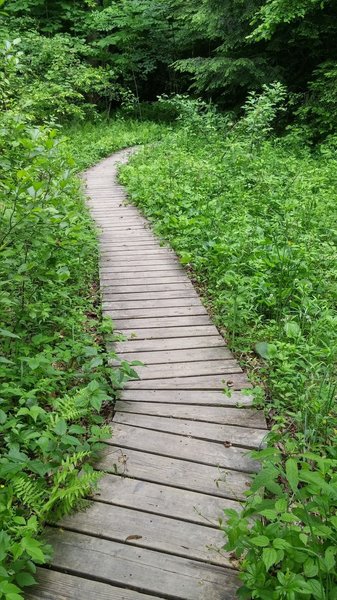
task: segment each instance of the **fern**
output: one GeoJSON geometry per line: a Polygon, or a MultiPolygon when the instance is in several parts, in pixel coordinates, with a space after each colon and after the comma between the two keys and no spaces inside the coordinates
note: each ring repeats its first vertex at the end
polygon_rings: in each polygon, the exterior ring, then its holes
{"type": "Polygon", "coordinates": [[[88,457],[89,453],[85,452],[80,452],[66,457],[62,462],[62,464],[54,476],[53,483],[48,502],[44,505],[44,513],[49,520],[53,521],[57,521],[63,516],[72,511],[82,498],[89,494],[96,485],[101,476],[99,472],[94,471],[90,465],[86,464],[79,470],[84,460],[88,457]]]}
{"type": "Polygon", "coordinates": [[[40,513],[43,505],[46,493],[46,490],[44,481],[38,480],[39,481],[34,480],[24,473],[23,475],[16,477],[13,481],[12,485],[14,493],[22,504],[23,506],[28,508],[37,513],[40,513]]]}
{"type": "Polygon", "coordinates": [[[54,402],[54,407],[60,417],[66,421],[70,421],[74,422],[79,420],[87,414],[87,407],[83,405],[83,401],[80,393],[76,394],[78,395],[72,396],[66,395],[62,398],[58,399],[54,402]]]}

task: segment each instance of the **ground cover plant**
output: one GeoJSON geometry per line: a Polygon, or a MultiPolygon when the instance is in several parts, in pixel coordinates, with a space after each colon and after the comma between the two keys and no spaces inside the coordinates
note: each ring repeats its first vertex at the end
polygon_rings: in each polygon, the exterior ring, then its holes
{"type": "Polygon", "coordinates": [[[167,129],[165,125],[146,120],[142,121],[124,117],[121,115],[111,119],[100,118],[93,121],[88,121],[84,123],[71,123],[64,126],[62,130],[63,134],[67,137],[67,143],[65,149],[66,153],[70,152],[75,162],[76,168],[78,170],[84,169],[96,163],[101,159],[123,148],[146,144],[159,140],[166,133],[167,129]]]}
{"type": "MultiPolygon", "coordinates": [[[[281,84],[265,87],[262,95],[251,94],[245,106],[243,118],[238,121],[218,114],[201,102],[178,98],[173,102],[180,107],[180,127],[158,145],[140,151],[122,171],[121,180],[128,188],[133,200],[151,221],[156,232],[170,242],[203,291],[218,325],[224,329],[230,345],[249,367],[253,381],[263,382],[268,416],[272,427],[268,448],[257,454],[263,467],[255,479],[242,513],[228,512],[229,522],[225,529],[228,538],[227,549],[235,552],[241,563],[243,585],[240,591],[240,598],[285,599],[306,598],[331,600],[337,597],[336,557],[337,553],[337,459],[336,446],[337,416],[335,403],[337,342],[336,327],[336,200],[337,168],[334,139],[312,151],[298,140],[303,133],[295,127],[282,137],[273,136],[273,126],[284,109],[286,91],[281,84]]],[[[257,389],[257,403],[263,406],[261,389],[257,389]]]]}

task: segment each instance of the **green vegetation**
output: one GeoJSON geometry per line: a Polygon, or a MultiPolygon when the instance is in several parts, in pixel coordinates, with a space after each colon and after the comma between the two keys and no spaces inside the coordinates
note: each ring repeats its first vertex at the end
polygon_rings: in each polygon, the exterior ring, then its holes
{"type": "Polygon", "coordinates": [[[23,587],[34,582],[35,563],[46,562],[49,551],[39,536],[43,524],[69,511],[94,487],[98,476],[89,464],[110,431],[100,413],[108,415],[118,389],[134,374],[128,363],[109,370],[102,338],[112,327],[101,318],[97,273],[98,258],[95,231],[86,209],[76,173],[122,147],[159,142],[140,151],[121,174],[133,198],[192,271],[219,325],[256,384],[256,404],[265,407],[272,428],[268,447],[258,455],[263,464],[240,515],[230,511],[225,529],[229,549],[239,557],[243,582],[240,597],[267,600],[337,600],[336,396],[336,209],[337,41],[336,0],[0,0],[0,215],[0,514],[0,599],[21,600],[23,587]]]}
{"type": "MultiPolygon", "coordinates": [[[[226,330],[230,345],[250,367],[253,381],[264,382],[267,406],[273,426],[269,439],[271,447],[257,454],[263,468],[256,478],[242,515],[228,510],[229,524],[224,528],[229,539],[227,547],[243,558],[243,598],[282,599],[302,598],[333,599],[336,589],[337,483],[337,416],[334,398],[336,390],[335,370],[337,354],[336,313],[336,205],[337,165],[334,146],[321,146],[313,156],[307,148],[299,146],[296,129],[280,139],[270,137],[271,126],[284,100],[284,89],[278,85],[267,88],[261,96],[250,95],[242,120],[234,123],[207,109],[203,104],[182,98],[174,100],[181,113],[181,127],[157,145],[138,153],[122,171],[122,181],[127,185],[133,200],[153,223],[156,232],[170,242],[184,264],[188,265],[202,290],[218,325],[226,330]]],[[[261,390],[257,389],[257,401],[262,404],[261,390]]]]}
{"type": "Polygon", "coordinates": [[[75,162],[76,169],[81,170],[87,168],[96,163],[101,159],[120,149],[149,143],[160,139],[166,131],[165,126],[149,121],[138,121],[121,117],[112,121],[104,120],[82,124],[72,124],[63,128],[63,132],[67,137],[66,152],[71,154],[75,162]]]}

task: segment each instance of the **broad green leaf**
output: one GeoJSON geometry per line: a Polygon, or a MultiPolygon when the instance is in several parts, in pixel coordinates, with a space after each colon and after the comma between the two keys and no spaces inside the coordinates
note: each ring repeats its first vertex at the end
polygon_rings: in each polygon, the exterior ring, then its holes
{"type": "Polygon", "coordinates": [[[287,337],[292,338],[296,338],[301,334],[301,330],[298,324],[294,321],[290,321],[286,323],[284,327],[287,337]]]}
{"type": "Polygon", "coordinates": [[[264,359],[268,359],[269,357],[269,353],[270,345],[266,342],[259,342],[255,344],[255,350],[258,355],[264,359]]]}
{"type": "Polygon", "coordinates": [[[277,559],[277,553],[275,549],[273,548],[263,548],[262,557],[262,559],[265,565],[267,571],[269,570],[272,565],[276,563],[277,559]]]}
{"type": "Polygon", "coordinates": [[[305,576],[310,578],[316,576],[318,572],[318,566],[316,562],[313,558],[309,557],[305,562],[303,566],[305,576]]]}
{"type": "Polygon", "coordinates": [[[30,572],[19,572],[16,576],[16,580],[18,584],[22,587],[30,586],[35,584],[37,582],[36,581],[30,572]]]}
{"type": "Polygon", "coordinates": [[[45,559],[45,556],[41,548],[41,544],[36,539],[29,537],[24,537],[21,541],[21,545],[34,562],[44,563],[45,559]]]}
{"type": "Polygon", "coordinates": [[[59,419],[56,424],[54,428],[54,431],[57,435],[62,436],[66,433],[67,429],[67,424],[65,420],[63,419],[59,419]]]}
{"type": "Polygon", "coordinates": [[[297,461],[293,458],[289,458],[286,462],[286,473],[287,479],[291,488],[293,492],[296,492],[298,487],[299,480],[298,469],[297,461]]]}
{"type": "Polygon", "coordinates": [[[5,337],[13,338],[18,339],[21,337],[17,335],[8,330],[2,329],[0,327],[0,336],[5,337]]]}
{"type": "Polygon", "coordinates": [[[274,548],[282,550],[286,550],[291,547],[291,544],[282,538],[275,538],[272,542],[274,548]]]}
{"type": "Polygon", "coordinates": [[[265,547],[269,545],[270,541],[268,537],[263,535],[258,535],[260,536],[255,536],[250,539],[251,543],[257,546],[261,547],[265,547]]]}

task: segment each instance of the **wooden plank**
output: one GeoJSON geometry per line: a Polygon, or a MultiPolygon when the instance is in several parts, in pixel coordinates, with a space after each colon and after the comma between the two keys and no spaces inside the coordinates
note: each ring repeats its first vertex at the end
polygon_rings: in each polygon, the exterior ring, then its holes
{"type": "Polygon", "coordinates": [[[226,439],[223,440],[224,444],[194,439],[169,433],[152,431],[150,436],[148,430],[136,427],[114,423],[112,439],[105,442],[110,443],[116,446],[149,452],[180,459],[197,462],[203,464],[250,473],[254,472],[258,470],[258,463],[249,457],[246,449],[232,446],[226,447],[226,439]]]}
{"type": "Polygon", "coordinates": [[[123,217],[117,216],[117,210],[115,214],[110,216],[110,219],[107,215],[94,219],[99,226],[104,232],[115,231],[122,232],[127,229],[128,230],[132,229],[137,230],[141,229],[152,233],[146,220],[140,217],[122,216],[123,217]]]}
{"type": "Polygon", "coordinates": [[[152,272],[152,275],[141,273],[137,277],[130,275],[130,277],[121,277],[122,274],[111,275],[107,275],[101,278],[101,287],[109,286],[113,285],[117,287],[120,286],[131,286],[132,289],[135,286],[151,285],[178,283],[182,284],[186,283],[186,279],[185,275],[181,274],[167,274],[166,276],[160,275],[159,277],[158,272],[152,272]]]}
{"type": "Polygon", "coordinates": [[[225,518],[223,512],[225,508],[240,510],[241,506],[239,502],[233,500],[182,489],[116,475],[106,474],[100,481],[100,486],[95,498],[103,502],[169,517],[210,526],[219,527],[219,521],[225,518]]]}
{"type": "Polygon", "coordinates": [[[235,360],[225,359],[227,360],[214,360],[205,361],[177,362],[159,364],[152,364],[145,366],[137,366],[135,368],[141,380],[146,381],[160,378],[163,379],[169,379],[179,377],[191,377],[197,375],[227,374],[230,373],[240,373],[243,371],[235,360]]]}
{"type": "Polygon", "coordinates": [[[148,365],[164,363],[168,364],[177,362],[178,363],[200,361],[228,360],[233,358],[231,352],[224,346],[220,346],[201,348],[190,348],[159,351],[151,350],[142,352],[138,350],[135,357],[135,352],[121,352],[116,349],[117,352],[120,359],[127,360],[138,360],[144,363],[144,365],[148,365]]]}
{"type": "Polygon", "coordinates": [[[144,327],[140,328],[135,326],[134,322],[132,329],[126,328],[123,329],[119,324],[118,330],[121,334],[125,335],[131,339],[143,339],[147,340],[154,339],[164,339],[182,337],[191,336],[189,337],[200,336],[209,336],[218,334],[217,328],[213,325],[208,325],[182,326],[169,327],[165,326],[148,328],[144,327]]]}
{"type": "Polygon", "coordinates": [[[181,316],[145,318],[123,319],[114,318],[114,322],[117,330],[124,329],[130,329],[128,330],[147,328],[172,328],[192,326],[210,325],[210,320],[208,315],[199,315],[195,316],[181,316]]]}
{"type": "Polygon", "coordinates": [[[61,531],[50,529],[47,536],[47,541],[53,545],[55,549],[52,563],[55,568],[68,571],[73,574],[80,575],[84,574],[114,585],[127,586],[142,592],[160,595],[165,589],[165,596],[172,599],[197,600],[233,600],[238,583],[235,571],[225,568],[149,550],[68,531],[61,531]]]}
{"type": "Polygon", "coordinates": [[[129,234],[129,236],[126,232],[122,231],[114,230],[108,231],[110,230],[105,229],[99,232],[99,238],[103,240],[112,240],[119,241],[123,243],[127,242],[129,238],[134,241],[145,240],[156,241],[155,236],[148,230],[141,228],[140,230],[136,230],[129,234]]]}
{"type": "Polygon", "coordinates": [[[251,449],[258,449],[263,445],[263,441],[266,435],[266,430],[226,424],[210,423],[159,416],[148,415],[144,414],[136,414],[125,412],[116,412],[114,419],[114,423],[147,429],[160,432],[172,433],[182,436],[187,436],[196,439],[223,443],[251,449]]]}
{"type": "MultiPolygon", "coordinates": [[[[109,299],[109,294],[104,294],[103,306],[112,310],[123,310],[123,311],[154,308],[161,308],[190,307],[195,306],[204,308],[197,296],[193,297],[186,297],[186,292],[182,292],[182,298],[165,298],[145,299],[136,299],[121,301],[109,299]]],[[[110,298],[114,298],[113,294],[110,298]]]]}
{"type": "Polygon", "coordinates": [[[191,356],[190,352],[196,351],[199,349],[202,351],[207,349],[212,351],[212,348],[221,348],[224,352],[228,353],[228,357],[231,356],[230,352],[226,349],[223,338],[220,335],[198,336],[170,338],[145,340],[140,340],[134,339],[130,341],[119,342],[115,344],[115,349],[118,354],[130,354],[130,358],[135,353],[142,353],[147,354],[161,352],[167,356],[169,352],[178,352],[178,357],[180,350],[185,349],[185,354],[187,357],[191,356]]]}
{"type": "Polygon", "coordinates": [[[265,420],[262,411],[248,408],[236,408],[217,406],[210,406],[201,404],[177,404],[118,400],[115,405],[115,411],[120,412],[151,415],[156,416],[169,417],[176,419],[185,419],[201,421],[208,423],[215,423],[231,425],[239,425],[242,427],[252,427],[260,429],[267,429],[265,420]]]}
{"type": "Polygon", "coordinates": [[[144,402],[184,404],[199,405],[237,407],[242,407],[251,406],[253,401],[251,395],[236,391],[231,391],[229,395],[220,391],[212,390],[166,390],[160,390],[124,389],[121,393],[121,400],[137,402],[144,402]]]}
{"type": "Polygon", "coordinates": [[[134,271],[136,270],[114,273],[111,272],[107,273],[101,273],[101,278],[104,282],[107,280],[111,279],[117,282],[117,281],[130,280],[131,285],[135,285],[134,284],[133,280],[139,280],[143,283],[149,279],[156,280],[165,279],[171,279],[177,281],[182,281],[186,280],[186,276],[182,270],[175,268],[171,268],[166,270],[148,270],[134,271]]]}
{"type": "Polygon", "coordinates": [[[132,255],[133,256],[126,255],[122,258],[119,256],[116,260],[101,259],[100,264],[102,272],[109,269],[112,269],[120,268],[122,260],[125,265],[136,267],[144,267],[145,270],[149,265],[154,266],[162,265],[169,266],[176,266],[181,268],[178,262],[169,256],[167,256],[164,254],[154,255],[156,254],[142,256],[141,260],[132,255]]]}
{"type": "Polygon", "coordinates": [[[234,500],[242,500],[250,484],[250,475],[239,471],[223,469],[218,466],[205,465],[201,463],[193,462],[127,448],[108,446],[106,450],[101,456],[96,466],[109,473],[118,474],[122,476],[182,489],[234,500]]]}
{"type": "MultiPolygon", "coordinates": [[[[110,315],[114,321],[121,319],[129,320],[131,328],[134,319],[149,319],[165,317],[175,317],[190,316],[207,315],[207,311],[201,304],[192,306],[180,306],[152,308],[121,309],[120,309],[116,309],[108,303],[103,303],[103,312],[110,315]]],[[[155,300],[151,304],[156,305],[155,300]]]]}
{"type": "Polygon", "coordinates": [[[93,502],[85,512],[77,512],[62,519],[59,524],[62,528],[114,541],[184,557],[199,560],[218,565],[231,566],[229,554],[220,551],[224,544],[224,537],[222,531],[214,528],[167,517],[118,506],[114,506],[100,502],[93,502]]]}
{"type": "Polygon", "coordinates": [[[186,288],[182,289],[161,291],[160,288],[154,291],[126,293],[117,293],[105,291],[104,296],[104,300],[110,303],[119,304],[121,307],[126,306],[130,303],[130,307],[142,302],[146,303],[155,300],[159,301],[158,302],[157,306],[162,306],[164,302],[177,301],[181,301],[182,303],[186,303],[190,301],[199,303],[200,301],[195,291],[186,288]]]}
{"type": "Polygon", "coordinates": [[[206,375],[186,377],[175,377],[168,379],[156,379],[135,381],[131,381],[126,384],[126,389],[131,389],[135,388],[140,389],[169,389],[173,390],[178,389],[193,390],[223,390],[228,387],[235,390],[250,388],[251,386],[245,374],[237,373],[236,374],[218,375],[206,375]]]}
{"type": "Polygon", "coordinates": [[[137,274],[139,277],[139,273],[157,271],[165,273],[169,272],[174,273],[184,273],[183,269],[179,265],[179,264],[172,261],[168,261],[167,263],[161,261],[158,263],[143,263],[142,268],[138,268],[132,263],[126,262],[122,265],[118,266],[114,265],[103,267],[99,270],[104,277],[108,274],[119,274],[124,273],[126,274],[130,272],[137,274]]]}
{"type": "Polygon", "coordinates": [[[169,282],[149,283],[145,283],[143,282],[139,284],[126,284],[128,283],[121,284],[114,282],[102,282],[102,288],[105,294],[103,295],[112,293],[117,294],[128,294],[134,297],[139,293],[146,294],[146,293],[167,292],[186,291],[189,295],[193,290],[191,283],[185,280],[182,280],[177,282],[167,281],[169,282]]]}
{"type": "MultiPolygon", "coordinates": [[[[106,247],[101,249],[101,256],[102,260],[107,261],[109,260],[114,261],[121,261],[125,259],[123,258],[138,259],[139,257],[139,252],[132,248],[123,250],[113,248],[113,253],[110,247],[106,247]]],[[[157,260],[161,256],[175,258],[174,254],[166,248],[161,248],[156,245],[151,245],[147,248],[143,249],[142,254],[142,258],[150,260],[154,259],[157,260]]]]}
{"type": "Polygon", "coordinates": [[[134,239],[122,240],[104,239],[106,240],[100,239],[99,243],[100,247],[100,250],[102,253],[108,250],[112,252],[115,250],[122,252],[124,248],[127,251],[134,251],[137,249],[141,252],[146,251],[149,249],[154,249],[158,248],[158,242],[154,239],[147,241],[138,240],[134,239]]]}
{"type": "Polygon", "coordinates": [[[142,249],[146,250],[149,248],[151,249],[158,248],[158,242],[154,238],[149,240],[134,239],[122,240],[112,240],[111,236],[104,239],[100,238],[99,243],[101,252],[103,252],[108,249],[112,251],[115,249],[121,252],[125,250],[129,251],[138,249],[139,252],[142,252],[142,249]]]}
{"type": "Polygon", "coordinates": [[[31,588],[26,588],[25,595],[26,600],[154,600],[152,595],[143,594],[132,590],[88,579],[83,576],[79,577],[50,569],[37,568],[38,585],[31,588]]]}

